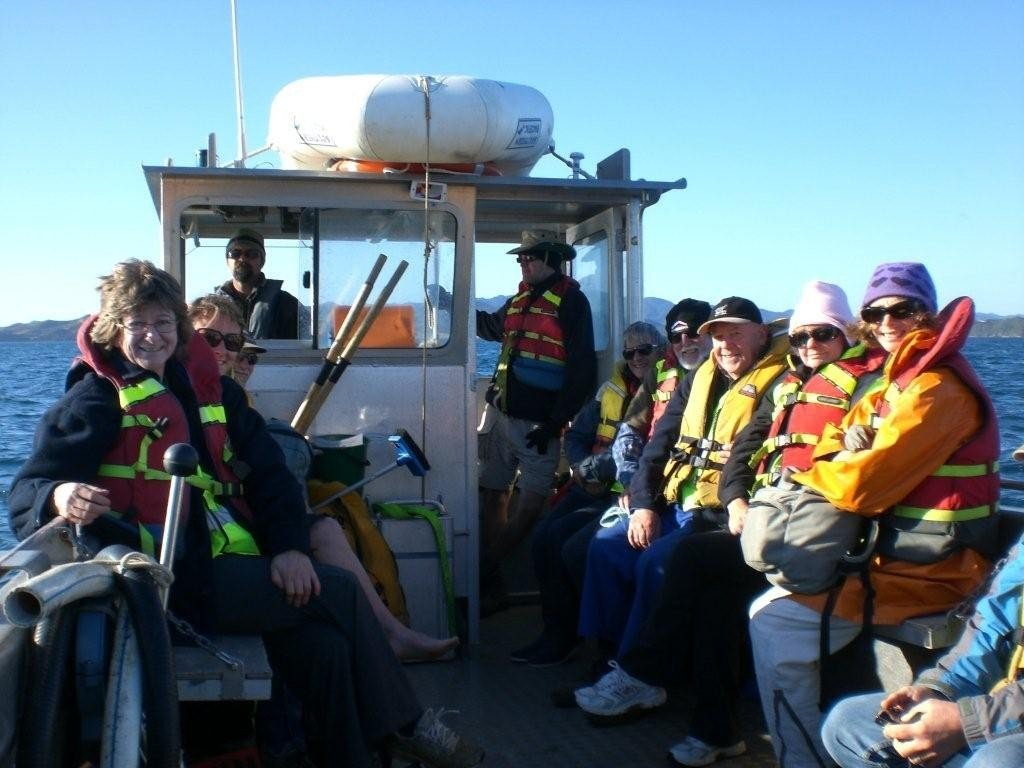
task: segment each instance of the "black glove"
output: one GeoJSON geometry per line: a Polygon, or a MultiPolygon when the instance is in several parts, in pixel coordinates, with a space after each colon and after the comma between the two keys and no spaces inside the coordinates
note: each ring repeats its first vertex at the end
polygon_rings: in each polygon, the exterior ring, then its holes
{"type": "Polygon", "coordinates": [[[525,437],[526,446],[537,450],[538,454],[542,455],[546,455],[549,442],[557,436],[557,431],[549,425],[545,424],[539,424],[527,433],[525,437]]]}

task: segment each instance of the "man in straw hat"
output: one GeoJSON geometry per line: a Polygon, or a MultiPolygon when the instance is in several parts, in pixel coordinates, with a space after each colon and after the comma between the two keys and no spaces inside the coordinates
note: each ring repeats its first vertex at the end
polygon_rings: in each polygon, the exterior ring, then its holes
{"type": "Polygon", "coordinates": [[[576,281],[562,273],[562,263],[575,257],[575,248],[560,241],[555,232],[539,230],[523,231],[522,245],[509,251],[521,267],[522,278],[517,293],[495,313],[477,312],[477,334],[482,338],[503,343],[496,368],[486,398],[493,416],[493,427],[484,437],[479,479],[482,490],[483,550],[481,573],[486,586],[496,580],[501,559],[521,541],[539,515],[551,490],[559,457],[559,438],[564,426],[595,391],[597,370],[590,305],[576,281]],[[511,515],[507,508],[508,492],[518,470],[518,498],[511,515]]]}

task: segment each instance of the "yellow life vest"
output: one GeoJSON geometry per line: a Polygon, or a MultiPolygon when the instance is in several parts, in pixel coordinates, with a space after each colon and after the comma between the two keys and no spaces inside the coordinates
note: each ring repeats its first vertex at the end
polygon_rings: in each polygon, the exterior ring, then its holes
{"type": "Polygon", "coordinates": [[[717,364],[710,358],[703,362],[695,374],[681,421],[679,437],[664,470],[665,481],[663,496],[669,502],[679,501],[680,491],[695,468],[694,492],[690,499],[693,507],[721,507],[718,497],[718,485],[724,462],[720,452],[723,446],[731,444],[738,433],[750,420],[760,401],[778,377],[786,371],[786,356],[790,347],[788,336],[780,335],[772,339],[768,352],[745,373],[733,382],[719,400],[712,422],[708,427],[708,407],[716,405],[709,402],[717,364]]]}
{"type": "Polygon", "coordinates": [[[600,418],[597,429],[597,436],[595,450],[603,449],[613,442],[629,398],[627,385],[624,374],[624,365],[620,363],[615,366],[612,377],[602,385],[598,393],[597,398],[600,404],[600,418]]]}

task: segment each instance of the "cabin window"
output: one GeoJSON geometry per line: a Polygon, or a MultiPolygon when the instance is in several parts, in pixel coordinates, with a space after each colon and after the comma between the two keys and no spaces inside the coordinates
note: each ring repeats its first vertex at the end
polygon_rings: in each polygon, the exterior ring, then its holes
{"type": "MultiPolygon", "coordinates": [[[[310,283],[307,276],[312,274],[312,251],[311,243],[283,236],[279,237],[266,236],[264,242],[266,257],[262,272],[269,279],[282,281],[281,289],[297,298],[299,304],[298,319],[298,339],[308,347],[312,338],[312,291],[304,285],[310,283]]],[[[190,237],[185,240],[185,290],[186,300],[191,302],[200,297],[212,293],[231,279],[231,263],[226,257],[226,247],[229,240],[223,237],[190,237]]],[[[287,342],[267,342],[264,347],[293,346],[295,341],[287,342]]],[[[240,224],[239,228],[255,225],[240,224]]]]}
{"type": "MultiPolygon", "coordinates": [[[[430,211],[426,227],[424,210],[346,208],[296,211],[297,227],[278,236],[266,233],[266,226],[252,225],[265,233],[266,262],[262,270],[267,278],[283,280],[282,289],[295,296],[299,303],[298,339],[301,347],[327,348],[381,253],[388,257],[365,303],[364,313],[369,311],[403,259],[409,264],[382,310],[362,340],[361,348],[391,348],[444,347],[451,335],[451,315],[445,300],[451,296],[454,282],[456,219],[450,212],[430,211]]],[[[231,278],[230,264],[225,257],[226,238],[186,238],[185,245],[186,298],[191,301],[216,289],[231,278]]],[[[294,347],[296,341],[267,341],[264,346],[272,348],[294,347]]]]}
{"type": "Polygon", "coordinates": [[[602,230],[573,243],[578,254],[572,263],[572,275],[579,283],[583,292],[587,296],[592,310],[595,344],[595,350],[600,352],[609,348],[609,329],[611,325],[609,294],[609,242],[606,233],[602,230]]]}
{"type": "Polygon", "coordinates": [[[451,315],[445,300],[453,292],[456,228],[455,216],[445,212],[431,211],[425,227],[423,210],[370,209],[336,209],[319,211],[318,346],[329,346],[336,330],[381,253],[389,257],[367,301],[367,307],[371,306],[403,259],[409,264],[382,311],[360,345],[365,348],[441,347],[447,345],[451,331],[451,315]]]}

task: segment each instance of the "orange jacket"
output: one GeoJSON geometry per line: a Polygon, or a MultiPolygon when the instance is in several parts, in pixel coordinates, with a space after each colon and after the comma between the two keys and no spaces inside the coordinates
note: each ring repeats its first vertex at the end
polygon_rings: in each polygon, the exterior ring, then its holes
{"type": "MultiPolygon", "coordinates": [[[[953,371],[940,367],[924,371],[910,383],[878,424],[871,448],[854,453],[843,451],[843,433],[852,425],[869,424],[889,381],[896,377],[916,352],[931,346],[937,334],[923,329],[910,334],[887,361],[881,384],[863,397],[837,427],[827,427],[814,453],[814,465],[807,471],[794,475],[794,480],[817,490],[838,508],[874,518],[905,498],[948,459],[952,453],[982,429],[984,411],[976,395],[953,371]]],[[[875,555],[871,564],[871,580],[876,592],[874,619],[876,624],[897,624],[910,617],[945,611],[959,603],[985,576],[991,564],[978,552],[966,548],[939,562],[921,565],[875,555]]],[[[848,619],[859,620],[864,600],[860,580],[851,576],[843,587],[833,613],[848,619]]],[[[798,597],[800,601],[820,609],[825,596],[798,597]]]]}

